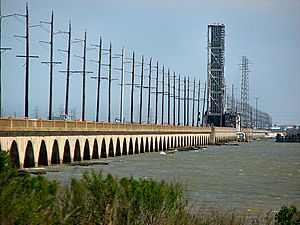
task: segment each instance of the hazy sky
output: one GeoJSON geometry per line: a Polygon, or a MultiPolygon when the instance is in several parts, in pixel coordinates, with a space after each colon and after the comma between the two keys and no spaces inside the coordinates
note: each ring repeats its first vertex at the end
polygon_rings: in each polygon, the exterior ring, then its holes
{"type": "MultiPolygon", "coordinates": [[[[50,19],[51,11],[54,9],[55,31],[68,29],[68,20],[72,20],[72,38],[83,38],[84,30],[87,29],[87,44],[90,49],[92,44],[98,44],[101,35],[103,39],[104,47],[108,48],[111,39],[114,53],[120,53],[123,45],[127,57],[132,56],[132,50],[136,51],[136,59],[140,60],[143,53],[148,64],[150,57],[177,73],[205,82],[206,78],[207,53],[206,49],[207,39],[207,24],[214,23],[224,23],[226,27],[226,83],[230,91],[231,85],[235,84],[235,93],[239,99],[241,74],[239,70],[240,57],[245,54],[251,61],[249,78],[250,82],[250,103],[255,106],[255,97],[259,97],[259,109],[269,113],[276,124],[300,124],[300,53],[299,49],[300,33],[300,0],[254,0],[250,1],[234,0],[211,1],[197,0],[54,0],[29,0],[30,22],[31,26],[50,19]]],[[[24,78],[25,74],[24,59],[15,56],[25,54],[25,43],[23,39],[14,38],[14,34],[25,35],[24,18],[9,17],[2,20],[2,47],[13,47],[12,51],[2,53],[2,76],[3,108],[4,116],[13,116],[16,111],[17,117],[24,117],[24,78]]],[[[44,29],[37,27],[30,28],[30,51],[32,55],[39,55],[40,59],[31,59],[30,68],[30,116],[34,117],[36,105],[40,117],[46,118],[48,113],[49,68],[40,62],[49,60],[49,46],[39,44],[40,40],[49,41],[49,25],[44,25],[44,29]]],[[[55,60],[62,61],[62,65],[57,65],[54,70],[54,89],[53,112],[58,115],[59,107],[64,106],[65,90],[65,75],[58,71],[66,69],[66,55],[56,50],[67,48],[66,36],[57,34],[54,39],[55,43],[55,60]]],[[[71,77],[70,98],[70,109],[76,108],[77,117],[81,116],[81,75],[75,75],[71,77]]],[[[91,79],[87,77],[87,102],[86,111],[88,120],[95,120],[96,81],[91,79]]],[[[2,0],[2,14],[16,13],[25,14],[25,0],[2,0]]],[[[119,116],[119,81],[113,81],[112,119],[119,116]]],[[[106,120],[107,106],[107,81],[102,80],[101,120],[106,120]]],[[[97,65],[89,60],[97,60],[97,51],[92,49],[87,52],[87,70],[97,73],[97,65]]],[[[125,87],[125,119],[129,119],[129,100],[130,86],[125,87]]],[[[72,57],[72,70],[82,70],[82,62],[80,58],[72,57]]],[[[73,43],[72,48],[72,55],[82,55],[82,43],[73,43]]],[[[138,101],[139,89],[135,90],[135,119],[138,113],[138,101]]],[[[120,59],[113,59],[113,67],[120,67],[120,59]]],[[[113,78],[120,78],[120,73],[114,69],[113,78]]],[[[126,83],[130,83],[130,74],[126,74],[126,83]]],[[[103,62],[107,64],[107,56],[103,56],[103,62]]],[[[107,75],[106,67],[103,71],[103,76],[107,75]]],[[[146,100],[143,108],[146,113],[146,100]]],[[[154,102],[152,102],[152,114],[154,109],[154,102]]],[[[145,90],[144,97],[146,99],[147,90],[145,90]]]]}

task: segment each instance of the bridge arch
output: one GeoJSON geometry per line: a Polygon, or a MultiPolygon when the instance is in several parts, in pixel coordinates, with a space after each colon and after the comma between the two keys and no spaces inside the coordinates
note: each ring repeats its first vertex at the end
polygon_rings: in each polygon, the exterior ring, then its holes
{"type": "Polygon", "coordinates": [[[120,140],[121,139],[117,138],[116,147],[116,156],[121,156],[121,147],[120,140]]]}
{"type": "Polygon", "coordinates": [[[177,140],[176,142],[177,139],[175,135],[174,140],[174,142],[173,147],[176,148],[177,146],[177,140]]]}
{"type": "Polygon", "coordinates": [[[149,149],[149,139],[150,138],[146,137],[145,148],[145,152],[149,153],[147,152],[151,151],[149,149]]]}
{"type": "Polygon", "coordinates": [[[13,167],[16,168],[20,168],[20,165],[19,152],[17,143],[14,139],[11,145],[9,154],[10,156],[10,160],[9,164],[13,167]]]}
{"type": "Polygon", "coordinates": [[[174,148],[174,140],[172,135],[171,140],[171,146],[170,144],[171,148],[174,148]]]}
{"type": "Polygon", "coordinates": [[[90,160],[90,153],[89,142],[87,138],[85,141],[84,147],[83,160],[90,160]]]}
{"type": "Polygon", "coordinates": [[[162,140],[163,140],[162,144],[163,142],[162,150],[165,151],[166,149],[167,144],[166,141],[166,137],[163,137],[162,140]]]}
{"type": "Polygon", "coordinates": [[[33,146],[31,140],[28,140],[25,153],[24,162],[24,168],[36,167],[35,166],[35,161],[34,157],[33,146]]]}
{"type": "Polygon", "coordinates": [[[81,156],[80,143],[78,139],[76,139],[74,150],[74,157],[73,161],[81,161],[81,156]]]}
{"type": "Polygon", "coordinates": [[[109,157],[114,157],[114,147],[113,140],[111,137],[109,144],[109,157]]]}
{"type": "Polygon", "coordinates": [[[105,137],[104,139],[103,137],[101,148],[101,153],[100,158],[107,158],[106,147],[105,137]]]}
{"type": "Polygon", "coordinates": [[[157,152],[159,151],[158,142],[157,137],[155,137],[155,147],[154,151],[157,152]]]}
{"type": "Polygon", "coordinates": [[[71,157],[70,144],[68,139],[66,139],[64,147],[63,158],[63,163],[71,163],[71,157]]]}
{"type": "Polygon", "coordinates": [[[170,149],[170,139],[168,135],[167,140],[167,147],[166,148],[167,150],[170,149]]]}
{"type": "Polygon", "coordinates": [[[98,143],[97,138],[95,138],[93,144],[92,160],[93,159],[99,159],[99,158],[98,143]]]}
{"type": "Polygon", "coordinates": [[[144,144],[143,137],[141,138],[140,149],[140,153],[145,153],[144,146],[144,144]]]}
{"type": "Polygon", "coordinates": [[[157,150],[162,151],[163,149],[163,145],[162,147],[163,143],[162,144],[163,141],[161,137],[159,137],[159,149],[157,150]]]}
{"type": "Polygon", "coordinates": [[[48,160],[47,151],[46,144],[44,140],[42,140],[41,143],[39,153],[38,162],[38,166],[48,166],[48,160]]]}
{"type": "Polygon", "coordinates": [[[122,155],[127,155],[128,154],[127,151],[127,144],[126,137],[124,137],[123,142],[122,155]]]}
{"type": "Polygon", "coordinates": [[[55,139],[53,143],[51,158],[51,164],[59,164],[59,151],[57,139],[55,139]]]}
{"type": "Polygon", "coordinates": [[[132,138],[130,138],[128,152],[129,150],[129,155],[133,155],[133,143],[132,138]]]}
{"type": "Polygon", "coordinates": [[[137,139],[136,137],[135,142],[134,154],[139,154],[139,150],[138,137],[137,139]]]}
{"type": "Polygon", "coordinates": [[[153,137],[151,137],[150,142],[150,147],[149,152],[153,152],[153,137]]]}

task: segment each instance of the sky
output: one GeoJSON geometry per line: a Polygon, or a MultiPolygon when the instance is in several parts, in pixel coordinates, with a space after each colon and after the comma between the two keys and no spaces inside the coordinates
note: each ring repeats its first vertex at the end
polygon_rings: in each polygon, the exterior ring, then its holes
{"type": "MultiPolygon", "coordinates": [[[[207,76],[207,25],[213,23],[224,23],[226,28],[225,53],[225,76],[227,89],[231,94],[231,87],[233,83],[235,96],[240,99],[241,86],[240,58],[244,55],[251,61],[249,77],[250,95],[250,104],[255,106],[255,97],[258,97],[258,109],[270,114],[274,124],[300,124],[300,53],[299,49],[300,33],[300,0],[254,0],[250,1],[236,0],[208,1],[198,0],[78,0],[28,0],[30,19],[30,25],[36,25],[43,21],[49,21],[53,9],[54,13],[54,31],[67,31],[69,20],[72,24],[72,49],[71,70],[82,70],[82,59],[73,55],[83,56],[83,42],[75,42],[76,39],[83,39],[85,28],[87,32],[87,70],[94,73],[87,78],[86,109],[86,120],[95,120],[96,97],[97,83],[89,77],[97,75],[97,64],[91,61],[97,59],[97,50],[92,48],[91,44],[98,44],[100,35],[103,39],[104,48],[108,48],[111,40],[114,54],[120,54],[123,46],[128,59],[135,50],[137,60],[141,61],[142,53],[145,58],[145,62],[149,63],[150,58],[172,72],[201,81],[202,89],[207,76]]],[[[2,110],[4,117],[13,116],[24,117],[25,59],[15,57],[25,53],[25,39],[13,37],[16,35],[25,35],[24,17],[7,17],[2,19],[2,47],[12,47],[11,51],[2,52],[2,110]]],[[[30,27],[30,54],[39,56],[39,59],[30,59],[29,109],[30,117],[47,118],[49,97],[49,67],[41,62],[49,60],[49,46],[39,41],[49,41],[49,25],[44,23],[43,27],[30,27]]],[[[67,49],[67,36],[62,34],[54,34],[54,59],[63,63],[54,67],[53,112],[57,116],[65,103],[65,74],[58,72],[66,69],[66,54],[57,49],[67,49]]],[[[112,119],[119,117],[120,89],[120,59],[114,57],[113,65],[112,100],[112,119]]],[[[70,80],[70,109],[76,112],[77,119],[81,117],[81,94],[82,78],[80,74],[73,74],[70,80]]],[[[25,14],[25,0],[2,0],[2,15],[13,13],[25,14]]],[[[107,121],[107,80],[101,80],[100,121],[107,121]]],[[[130,115],[130,86],[125,85],[125,96],[124,117],[128,122],[130,115]]],[[[137,122],[139,107],[139,89],[135,88],[135,118],[137,122]]],[[[130,84],[130,65],[125,63],[125,83],[130,84]]],[[[154,94],[151,94],[151,116],[154,112],[154,94]]],[[[146,100],[143,104],[143,122],[146,118],[146,100]]],[[[138,83],[139,82],[140,66],[136,66],[138,83]]],[[[107,67],[103,66],[102,75],[107,76],[107,67]]],[[[103,63],[108,63],[108,56],[103,54],[103,63]]],[[[147,89],[143,93],[143,99],[147,99],[147,89]]]]}

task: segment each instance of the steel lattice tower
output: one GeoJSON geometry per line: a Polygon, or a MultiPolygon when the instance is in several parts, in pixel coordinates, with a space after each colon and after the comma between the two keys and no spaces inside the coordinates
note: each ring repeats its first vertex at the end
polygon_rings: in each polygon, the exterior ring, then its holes
{"type": "Polygon", "coordinates": [[[250,120],[250,116],[249,97],[249,60],[246,56],[242,56],[241,61],[241,72],[242,76],[241,91],[241,126],[246,128],[251,127],[250,120]]]}
{"type": "Polygon", "coordinates": [[[224,74],[225,68],[225,24],[208,24],[207,43],[207,56],[208,60],[207,69],[207,81],[208,85],[207,90],[207,115],[206,120],[207,124],[212,124],[216,126],[222,126],[223,122],[223,118],[225,103],[225,78],[224,74]]]}

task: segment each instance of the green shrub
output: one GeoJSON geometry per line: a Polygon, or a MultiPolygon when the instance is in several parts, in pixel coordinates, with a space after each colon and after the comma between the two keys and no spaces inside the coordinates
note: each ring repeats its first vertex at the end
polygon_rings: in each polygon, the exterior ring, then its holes
{"type": "Polygon", "coordinates": [[[279,212],[275,215],[275,222],[276,220],[277,224],[284,225],[299,225],[300,223],[300,213],[295,206],[289,206],[291,207],[285,206],[283,206],[279,212]]]}

